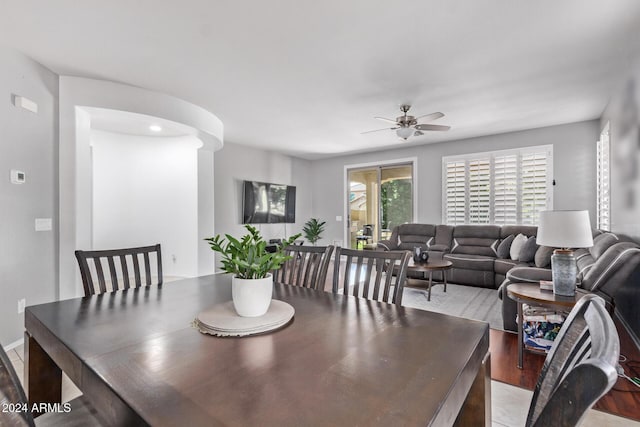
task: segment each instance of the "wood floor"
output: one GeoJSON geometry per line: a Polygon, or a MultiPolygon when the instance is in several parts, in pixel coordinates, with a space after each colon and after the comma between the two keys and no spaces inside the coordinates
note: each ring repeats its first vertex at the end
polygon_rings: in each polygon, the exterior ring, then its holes
{"type": "MultiPolygon", "coordinates": [[[[491,379],[531,390],[534,389],[544,361],[544,356],[525,352],[523,363],[525,368],[521,370],[516,367],[518,350],[517,345],[517,334],[491,329],[490,334],[491,370],[491,379]]],[[[613,389],[597,402],[594,408],[606,412],[640,421],[640,388],[635,387],[624,378],[619,378],[613,389]]],[[[621,343],[621,354],[627,357],[627,362],[621,363],[628,376],[640,376],[640,352],[635,346],[624,328],[617,321],[616,323],[621,343]]]]}

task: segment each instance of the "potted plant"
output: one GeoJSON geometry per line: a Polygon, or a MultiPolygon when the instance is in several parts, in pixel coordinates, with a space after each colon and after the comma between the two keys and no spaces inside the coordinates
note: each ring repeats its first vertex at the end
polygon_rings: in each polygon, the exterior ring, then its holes
{"type": "Polygon", "coordinates": [[[321,238],[321,235],[324,231],[324,227],[326,223],[325,221],[320,221],[316,218],[312,218],[306,222],[303,228],[304,235],[307,240],[315,246],[317,241],[321,238]]]}
{"type": "Polygon", "coordinates": [[[222,257],[221,262],[223,272],[233,274],[232,283],[232,296],[234,307],[238,315],[245,317],[256,317],[265,314],[269,307],[272,298],[273,278],[270,272],[279,269],[290,257],[284,254],[284,248],[294,242],[301,234],[297,234],[283,241],[274,252],[266,252],[267,243],[256,228],[250,225],[244,225],[249,232],[238,240],[227,233],[224,238],[219,235],[204,240],[208,242],[212,250],[219,253],[222,257]]]}

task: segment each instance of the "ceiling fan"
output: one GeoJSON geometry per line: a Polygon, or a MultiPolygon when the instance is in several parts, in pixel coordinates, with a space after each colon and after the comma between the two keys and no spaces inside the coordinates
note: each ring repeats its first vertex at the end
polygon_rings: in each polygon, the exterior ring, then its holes
{"type": "Polygon", "coordinates": [[[433,113],[416,117],[407,114],[412,105],[400,105],[400,109],[403,114],[395,119],[389,119],[381,117],[374,117],[377,119],[395,124],[395,126],[390,128],[379,129],[363,132],[361,133],[363,134],[385,130],[396,130],[396,134],[401,138],[406,140],[411,136],[419,136],[425,134],[421,131],[448,131],[450,126],[427,124],[419,124],[417,120],[432,121],[444,117],[444,114],[440,112],[433,113]]]}

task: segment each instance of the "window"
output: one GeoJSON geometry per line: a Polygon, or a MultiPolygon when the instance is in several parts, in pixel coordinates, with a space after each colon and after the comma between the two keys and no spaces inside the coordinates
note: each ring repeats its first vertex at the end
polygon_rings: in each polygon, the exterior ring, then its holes
{"type": "Polygon", "coordinates": [[[448,224],[516,224],[537,225],[540,211],[552,209],[552,145],[541,146],[510,150],[443,157],[443,221],[448,224]]]}
{"type": "Polygon", "coordinates": [[[600,138],[597,142],[597,228],[603,230],[610,231],[610,147],[609,122],[607,122],[601,134],[600,138]]]}

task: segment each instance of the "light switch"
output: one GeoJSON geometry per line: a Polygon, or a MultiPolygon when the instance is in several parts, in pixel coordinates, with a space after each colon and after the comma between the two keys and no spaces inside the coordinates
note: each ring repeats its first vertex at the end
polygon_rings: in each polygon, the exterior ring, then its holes
{"type": "Polygon", "coordinates": [[[342,216],[336,216],[336,221],[338,222],[342,222],[342,216]]]}
{"type": "Polygon", "coordinates": [[[52,219],[50,218],[36,218],[35,221],[35,231],[48,231],[52,230],[52,219]]]}

